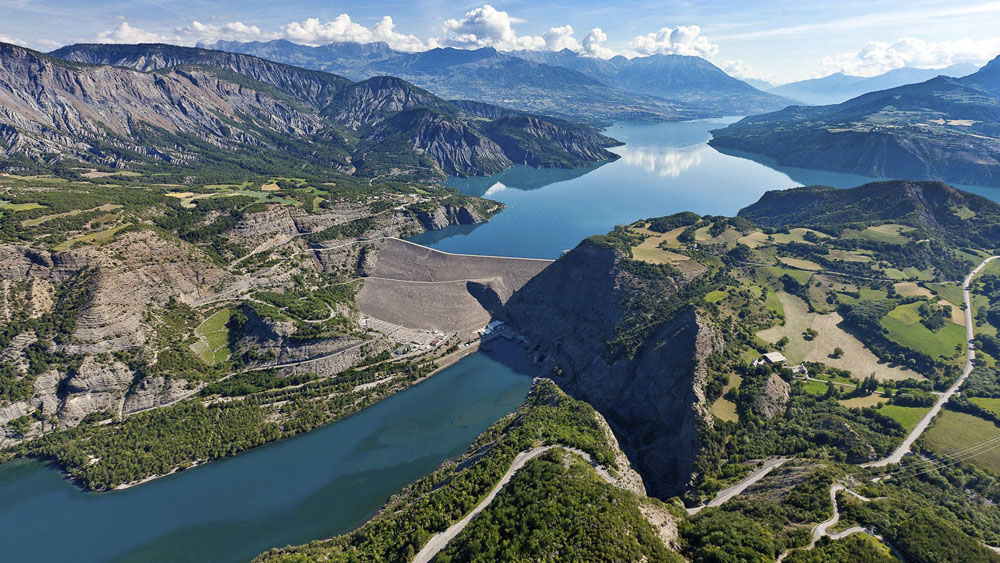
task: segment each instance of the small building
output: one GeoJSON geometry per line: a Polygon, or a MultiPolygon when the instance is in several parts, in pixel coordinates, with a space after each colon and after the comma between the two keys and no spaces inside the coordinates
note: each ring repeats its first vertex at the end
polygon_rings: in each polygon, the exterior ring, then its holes
{"type": "Polygon", "coordinates": [[[490,335],[499,329],[504,323],[500,321],[494,320],[484,327],[481,331],[484,336],[490,335]]]}
{"type": "Polygon", "coordinates": [[[793,374],[800,375],[804,377],[808,377],[808,370],[804,365],[800,364],[790,368],[793,374]]]}
{"type": "Polygon", "coordinates": [[[779,352],[775,351],[773,352],[769,352],[764,354],[753,362],[751,366],[755,367],[762,364],[779,365],[787,362],[787,358],[779,352]]]}

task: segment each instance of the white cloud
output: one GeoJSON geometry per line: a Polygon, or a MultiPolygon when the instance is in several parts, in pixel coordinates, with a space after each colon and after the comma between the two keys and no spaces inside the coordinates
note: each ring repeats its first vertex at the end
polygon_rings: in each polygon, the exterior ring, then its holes
{"type": "Polygon", "coordinates": [[[700,35],[700,27],[696,25],[674,27],[665,27],[656,32],[636,37],[629,43],[629,48],[641,55],[668,54],[688,55],[709,58],[713,57],[718,51],[718,46],[710,42],[707,37],[700,35]]]}
{"type": "Polygon", "coordinates": [[[263,33],[259,27],[245,24],[239,21],[219,24],[204,24],[198,21],[194,21],[189,25],[177,28],[176,32],[183,37],[209,41],[225,40],[230,41],[244,41],[267,40],[278,38],[276,33],[263,33]]]}
{"type": "Polygon", "coordinates": [[[574,31],[570,25],[563,25],[565,26],[553,27],[543,34],[543,38],[545,42],[545,49],[555,51],[560,51],[566,49],[577,52],[582,50],[580,43],[573,37],[574,31]]]}
{"type": "Polygon", "coordinates": [[[593,28],[584,38],[582,42],[583,51],[588,55],[605,59],[613,57],[617,54],[614,50],[603,46],[602,43],[607,42],[607,35],[603,32],[601,28],[593,28]]]}
{"type": "Polygon", "coordinates": [[[431,48],[437,44],[432,41],[425,43],[415,36],[396,32],[394,23],[391,17],[385,16],[375,26],[368,27],[352,21],[348,14],[341,14],[331,21],[323,22],[317,18],[309,18],[300,22],[292,22],[281,27],[280,36],[294,42],[313,45],[335,42],[357,42],[362,43],[385,42],[392,48],[403,51],[419,51],[431,48]]]}
{"type": "Polygon", "coordinates": [[[178,36],[174,35],[165,35],[154,32],[150,32],[140,28],[134,27],[126,21],[122,21],[116,29],[100,32],[97,37],[97,41],[102,43],[179,43],[183,40],[178,36]]]}
{"type": "Polygon", "coordinates": [[[137,43],[160,42],[188,45],[224,40],[231,41],[265,41],[282,38],[299,44],[318,45],[334,42],[354,42],[363,43],[384,42],[394,49],[410,52],[422,51],[444,45],[471,49],[491,46],[501,51],[528,50],[570,50],[584,55],[606,59],[621,54],[630,57],[658,54],[692,55],[710,58],[717,53],[718,47],[701,34],[701,29],[696,25],[662,28],[656,32],[634,37],[627,49],[619,51],[605,46],[609,36],[600,28],[593,28],[581,39],[576,38],[572,25],[553,26],[541,35],[518,35],[514,26],[525,21],[487,4],[467,12],[460,18],[447,19],[443,24],[441,37],[422,39],[414,35],[397,32],[393,18],[386,16],[370,27],[354,21],[346,12],[329,21],[313,18],[290,22],[272,31],[242,22],[206,23],[195,21],[167,32],[150,31],[137,27],[122,19],[117,28],[98,33],[97,41],[108,43],[137,43]]]}
{"type": "Polygon", "coordinates": [[[739,79],[758,79],[773,84],[780,83],[783,77],[770,73],[759,71],[748,63],[742,60],[732,60],[723,62],[718,65],[728,74],[739,79]]]}
{"type": "MultiPolygon", "coordinates": [[[[443,28],[444,36],[441,43],[446,45],[463,48],[473,48],[490,47],[507,51],[521,49],[537,50],[546,48],[546,41],[545,37],[531,36],[518,37],[512,24],[524,22],[520,19],[512,17],[506,12],[495,9],[492,5],[487,4],[467,12],[462,18],[445,20],[443,28]]],[[[554,37],[561,33],[556,30],[554,37]]],[[[561,28],[552,28],[550,32],[561,28]]],[[[570,27],[569,34],[573,33],[570,27]]]]}
{"type": "Polygon", "coordinates": [[[0,34],[0,42],[20,45],[24,45],[24,42],[18,38],[4,34],[0,34]]]}
{"type": "Polygon", "coordinates": [[[960,39],[941,41],[925,41],[920,38],[899,38],[892,42],[870,41],[857,52],[842,54],[822,59],[822,64],[827,74],[835,72],[861,76],[872,76],[903,67],[932,68],[942,68],[953,64],[967,62],[981,64],[997,56],[1000,51],[1000,38],[982,40],[960,39]]]}

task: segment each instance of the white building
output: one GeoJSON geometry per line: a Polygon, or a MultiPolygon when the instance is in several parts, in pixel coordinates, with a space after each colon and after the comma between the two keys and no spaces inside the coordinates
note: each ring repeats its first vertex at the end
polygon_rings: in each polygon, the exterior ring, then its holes
{"type": "Polygon", "coordinates": [[[755,367],[764,363],[775,365],[783,364],[787,362],[787,358],[779,352],[775,351],[776,352],[769,352],[764,354],[759,358],[756,359],[751,365],[755,367]]]}
{"type": "Polygon", "coordinates": [[[500,328],[504,323],[500,321],[496,320],[492,321],[481,330],[482,334],[485,336],[489,335],[500,328]]]}

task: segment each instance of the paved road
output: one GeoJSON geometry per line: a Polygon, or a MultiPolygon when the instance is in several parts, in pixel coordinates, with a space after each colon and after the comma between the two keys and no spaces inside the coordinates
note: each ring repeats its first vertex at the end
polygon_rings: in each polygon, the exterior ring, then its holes
{"type": "Polygon", "coordinates": [[[686,509],[689,515],[693,515],[708,507],[717,507],[743,492],[747,488],[760,480],[775,468],[786,462],[790,458],[774,458],[768,460],[759,468],[754,471],[747,477],[732,486],[722,490],[707,504],[692,508],[686,509]]]}
{"type": "MultiPolygon", "coordinates": [[[[873,532],[858,525],[836,533],[829,533],[829,528],[835,526],[839,521],[839,508],[836,500],[836,496],[839,491],[844,491],[864,502],[869,502],[869,499],[847,488],[841,484],[832,484],[830,490],[830,496],[833,509],[833,516],[829,519],[818,524],[813,528],[810,544],[806,547],[801,549],[809,550],[813,549],[822,537],[827,536],[834,540],[838,540],[856,533],[868,533],[882,541],[882,538],[873,532]]],[[[789,549],[783,553],[777,558],[777,562],[780,563],[795,549],[789,549]]]]}
{"type": "Polygon", "coordinates": [[[947,391],[941,395],[927,414],[923,417],[895,451],[885,458],[875,461],[862,464],[862,467],[884,467],[891,464],[899,463],[904,456],[909,452],[913,444],[925,430],[944,405],[958,390],[968,377],[974,368],[975,352],[972,340],[974,336],[974,325],[972,315],[972,307],[969,287],[974,277],[990,262],[1000,257],[994,256],[985,260],[969,273],[963,283],[963,295],[965,306],[965,316],[968,347],[967,361],[963,373],[947,391]]]}
{"type": "MultiPolygon", "coordinates": [[[[444,531],[433,536],[414,558],[413,563],[428,563],[480,513],[491,503],[500,491],[527,462],[553,448],[561,448],[581,456],[593,465],[593,461],[590,455],[578,449],[562,446],[544,446],[535,448],[520,453],[516,456],[511,466],[485,499],[464,517],[444,531]]],[[[606,471],[597,471],[603,478],[613,484],[617,484],[606,471]]]]}
{"type": "Polygon", "coordinates": [[[828,535],[828,529],[838,523],[839,519],[839,508],[836,499],[836,493],[846,488],[842,485],[836,484],[830,487],[830,496],[833,509],[833,514],[831,518],[818,524],[812,531],[812,537],[810,543],[806,549],[813,549],[821,537],[828,535]]]}

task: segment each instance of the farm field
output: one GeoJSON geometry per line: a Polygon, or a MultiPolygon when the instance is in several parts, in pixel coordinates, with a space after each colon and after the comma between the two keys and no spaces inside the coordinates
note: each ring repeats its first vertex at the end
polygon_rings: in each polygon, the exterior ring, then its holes
{"type": "Polygon", "coordinates": [[[189,347],[205,364],[212,365],[225,360],[229,357],[230,351],[228,347],[229,341],[229,334],[227,325],[232,312],[228,309],[222,309],[205,320],[196,328],[195,333],[199,340],[189,347]]]}
{"type": "Polygon", "coordinates": [[[1000,416],[1000,398],[976,397],[972,397],[968,399],[973,403],[989,411],[998,416],[1000,416]]]}
{"type": "Polygon", "coordinates": [[[930,407],[911,407],[887,404],[877,408],[878,412],[895,420],[901,424],[907,432],[911,431],[919,421],[930,409],[930,407]]]}
{"type": "Polygon", "coordinates": [[[784,264],[799,269],[813,271],[817,271],[822,269],[820,265],[812,261],[790,257],[779,257],[778,260],[784,264]]]}
{"type": "Polygon", "coordinates": [[[875,407],[889,400],[877,393],[873,393],[867,396],[855,397],[847,399],[842,399],[838,401],[842,406],[849,408],[862,408],[875,407]]]}
{"type": "Polygon", "coordinates": [[[739,420],[736,404],[729,400],[723,397],[720,397],[712,404],[711,411],[713,415],[722,420],[732,422],[738,422],[739,420]]]}
{"type": "Polygon", "coordinates": [[[66,217],[96,211],[113,211],[121,208],[121,205],[111,204],[108,204],[90,209],[80,209],[56,214],[46,215],[23,221],[21,226],[30,227],[40,225],[50,220],[62,217],[66,217]]]}
{"type": "Polygon", "coordinates": [[[868,227],[860,231],[848,229],[843,233],[842,238],[849,239],[864,239],[893,244],[904,244],[912,240],[901,234],[913,230],[911,227],[897,224],[885,224],[881,225],[868,227]]]}
{"type": "Polygon", "coordinates": [[[966,462],[980,468],[1000,473],[1000,449],[984,447],[977,447],[989,440],[1000,438],[1000,429],[992,422],[969,414],[943,410],[925,435],[926,444],[941,456],[961,452],[961,457],[966,462]]]}
{"type": "Polygon", "coordinates": [[[53,247],[53,251],[59,252],[68,250],[73,246],[77,244],[100,244],[111,240],[117,232],[131,225],[131,223],[126,223],[121,225],[100,231],[89,233],[72,238],[53,247]]]}
{"type": "Polygon", "coordinates": [[[879,362],[878,358],[858,340],[837,325],[843,321],[838,313],[818,314],[809,312],[806,304],[802,299],[784,292],[776,292],[776,298],[780,304],[785,315],[785,325],[779,325],[761,331],[756,335],[769,343],[774,343],[786,336],[790,341],[783,352],[793,365],[804,361],[821,362],[836,368],[850,371],[853,376],[862,378],[874,373],[879,381],[892,380],[900,380],[909,378],[922,379],[921,374],[879,362]],[[803,334],[809,327],[819,333],[818,337],[811,341],[804,340],[803,334]],[[840,347],[845,353],[839,358],[831,358],[834,349],[840,347]]]}
{"type": "Polygon", "coordinates": [[[7,201],[0,201],[0,210],[8,210],[12,212],[18,212],[43,208],[46,207],[36,202],[22,203],[18,204],[7,201]]]}
{"type": "Polygon", "coordinates": [[[920,321],[920,317],[917,311],[919,303],[912,303],[898,306],[882,319],[881,325],[888,330],[888,338],[905,347],[916,350],[922,351],[933,356],[941,356],[950,359],[965,348],[965,328],[952,322],[946,322],[944,328],[937,332],[927,329],[920,321]]]}

